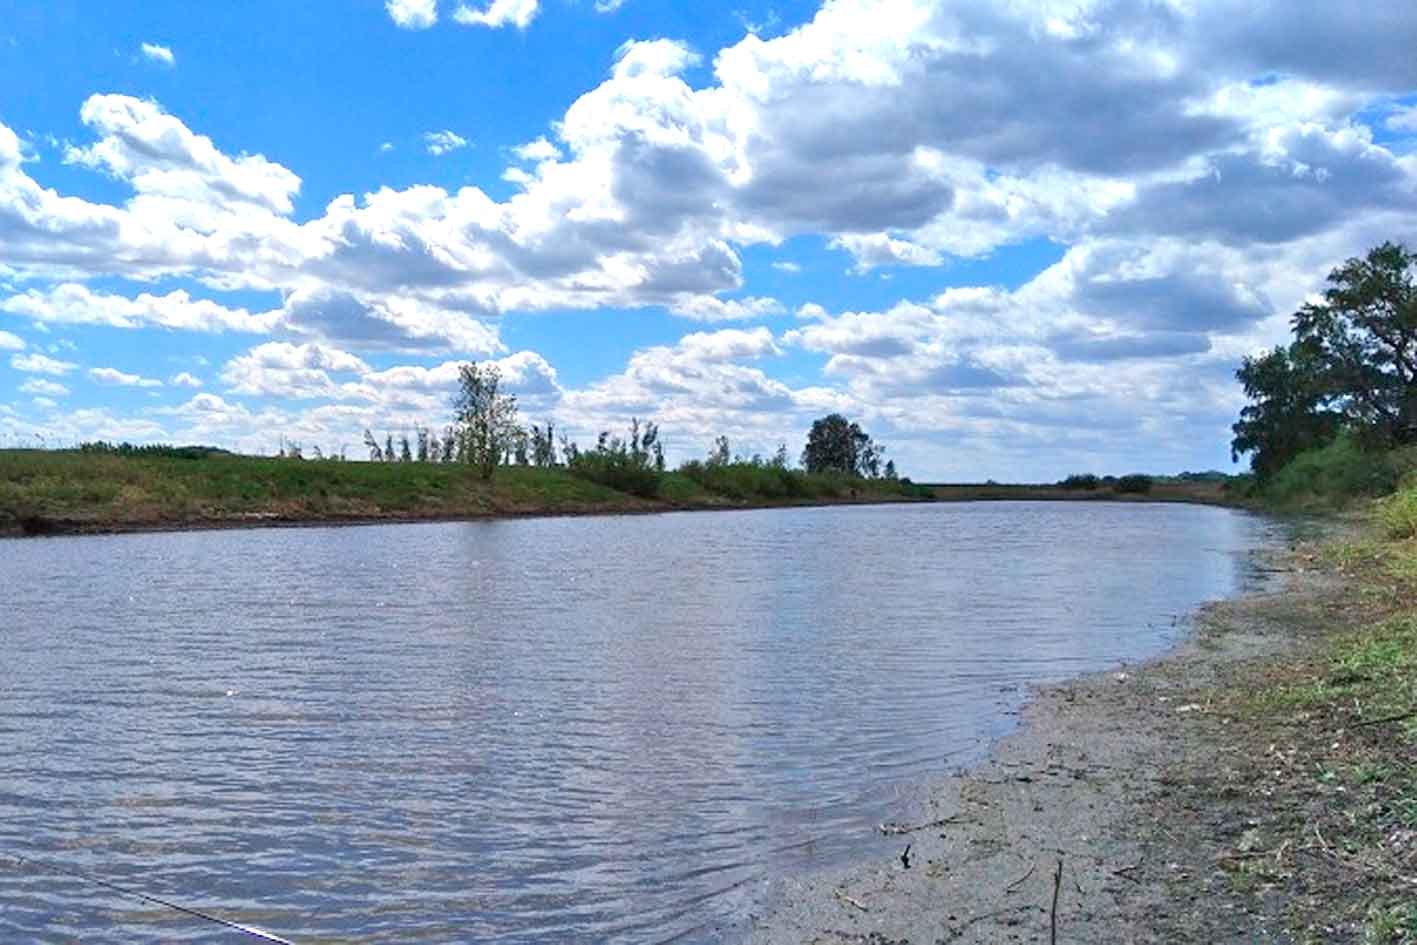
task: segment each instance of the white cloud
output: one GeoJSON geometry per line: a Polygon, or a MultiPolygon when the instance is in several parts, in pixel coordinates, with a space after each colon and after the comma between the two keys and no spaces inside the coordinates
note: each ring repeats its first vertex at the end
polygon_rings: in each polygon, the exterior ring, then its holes
{"type": "Polygon", "coordinates": [[[469,142],[454,132],[447,130],[428,132],[422,136],[428,153],[434,156],[440,156],[466,147],[469,142]]]}
{"type": "Polygon", "coordinates": [[[164,386],[162,381],[120,371],[115,368],[91,368],[88,372],[91,379],[98,383],[113,386],[152,388],[164,386]]]}
{"type": "Polygon", "coordinates": [[[436,0],[386,0],[385,6],[388,14],[396,25],[403,29],[418,30],[430,28],[437,22],[437,9],[436,0]]]}
{"type": "Polygon", "coordinates": [[[626,0],[595,0],[594,4],[594,8],[597,13],[612,13],[618,10],[625,4],[626,0]]]}
{"type": "Polygon", "coordinates": [[[790,274],[799,274],[802,270],[802,266],[796,262],[790,261],[778,261],[771,264],[773,269],[790,274]]]}
{"type": "Polygon", "coordinates": [[[188,372],[181,372],[171,378],[171,385],[177,387],[200,388],[204,386],[203,381],[192,374],[188,372]]]}
{"type": "Polygon", "coordinates": [[[1417,104],[1395,107],[1385,120],[1386,127],[1392,131],[1417,134],[1417,104]]]}
{"type": "Polygon", "coordinates": [[[0,350],[9,350],[16,351],[26,349],[26,342],[21,338],[11,333],[4,331],[0,331],[0,350]]]}
{"type": "Polygon", "coordinates": [[[543,136],[525,144],[513,148],[513,153],[522,160],[536,162],[558,160],[563,155],[560,149],[543,136]]]}
{"type": "Polygon", "coordinates": [[[16,370],[24,372],[61,376],[66,374],[78,367],[75,363],[54,359],[38,353],[33,353],[24,355],[12,355],[10,359],[10,366],[16,370]]]}
{"type": "Polygon", "coordinates": [[[169,67],[175,66],[175,56],[170,48],[162,45],[143,42],[140,47],[142,55],[150,61],[159,63],[169,67]]]}
{"type": "Polygon", "coordinates": [[[453,16],[456,21],[465,25],[478,25],[495,28],[511,25],[524,30],[538,14],[539,0],[492,0],[486,8],[479,10],[461,3],[456,9],[453,16]]]}
{"type": "Polygon", "coordinates": [[[274,328],[280,312],[254,314],[244,309],[232,309],[208,300],[192,298],[186,290],[176,290],[160,296],[143,292],[133,299],[113,294],[95,293],[82,284],[64,283],[45,290],[34,289],[0,300],[0,310],[28,317],[41,323],[93,324],[124,328],[151,326],[175,329],[218,333],[228,331],[265,333],[274,328]]]}
{"type": "Polygon", "coordinates": [[[65,396],[71,393],[67,387],[59,383],[39,378],[33,378],[20,385],[19,391],[39,396],[53,397],[65,396]]]}

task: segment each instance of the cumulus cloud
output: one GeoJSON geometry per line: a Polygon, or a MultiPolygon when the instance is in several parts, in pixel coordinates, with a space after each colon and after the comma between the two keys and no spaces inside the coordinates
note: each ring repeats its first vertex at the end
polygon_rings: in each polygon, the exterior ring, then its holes
{"type": "Polygon", "coordinates": [[[170,383],[175,387],[201,388],[205,385],[202,380],[189,372],[181,372],[172,377],[170,383]]]}
{"type": "Polygon", "coordinates": [[[1391,130],[1402,133],[1412,133],[1417,134],[1417,105],[1409,105],[1395,107],[1385,120],[1386,127],[1391,130]]]}
{"type": "MultiPolygon", "coordinates": [[[[67,160],[109,175],[132,195],[116,205],[68,196],[35,182],[17,134],[0,124],[0,240],[9,287],[0,307],[36,320],[254,331],[341,350],[505,354],[492,320],[514,312],[654,306],[702,322],[778,317],[784,306],[745,285],[743,250],[803,237],[848,253],[853,268],[939,265],[1051,242],[1064,259],[1015,289],[979,285],[855,314],[802,305],[798,325],[775,343],[824,356],[821,386],[787,387],[764,370],[771,362],[712,361],[678,344],[642,350],[616,375],[560,398],[584,422],[662,401],[685,422],[708,424],[715,417],[762,433],[749,403],[794,410],[859,409],[897,432],[925,429],[909,408],[912,385],[941,431],[1042,443],[1089,410],[1110,411],[1135,435],[1143,408],[1210,423],[1233,408],[1233,360],[1284,333],[1284,316],[1330,265],[1384,238],[1412,239],[1417,160],[1369,126],[1407,132],[1416,77],[1410,49],[1417,9],[1395,3],[1340,8],[1320,2],[1034,0],[1006,3],[828,0],[810,21],[773,39],[752,35],[707,57],[670,38],[624,44],[602,81],[570,104],[543,136],[511,150],[511,196],[496,200],[479,186],[386,188],[337,196],[307,220],[293,219],[300,178],[269,158],[222,149],[154,103],[119,95],[93,96],[80,112],[94,140],[72,145],[67,160]],[[187,296],[151,284],[130,300],[83,286],[99,276],[150,282],[182,275],[187,296]],[[269,312],[226,309],[194,287],[267,293],[269,312]],[[1186,364],[1207,418],[1174,394],[1186,364]]],[[[526,27],[539,4],[501,0],[455,12],[463,23],[526,27]]],[[[373,372],[324,370],[338,408],[363,411],[384,403],[357,391],[373,372]]],[[[390,0],[387,11],[422,9],[435,16],[435,4],[390,0]]],[[[1100,443],[1102,422],[1068,434],[1100,443]]]]}
{"type": "Polygon", "coordinates": [[[422,136],[428,153],[434,156],[441,156],[466,147],[469,142],[464,138],[448,129],[434,132],[427,132],[422,136]]]}
{"type": "Polygon", "coordinates": [[[385,7],[389,16],[398,27],[411,30],[420,30],[432,27],[437,22],[437,7],[436,0],[386,0],[385,7]]]}
{"type": "Polygon", "coordinates": [[[0,311],[25,316],[42,323],[91,324],[123,328],[136,328],[147,326],[216,333],[228,331],[265,333],[272,329],[281,315],[276,312],[254,314],[242,308],[231,309],[209,300],[193,298],[186,290],[176,290],[160,296],[144,292],[131,299],[120,295],[94,292],[82,284],[63,283],[44,290],[34,289],[0,300],[0,311]]]}
{"type": "Polygon", "coordinates": [[[39,396],[51,397],[67,396],[70,392],[66,385],[40,378],[35,378],[26,381],[19,386],[21,392],[39,396]]]}
{"type": "Polygon", "coordinates": [[[39,353],[12,355],[10,359],[10,367],[22,372],[44,374],[59,376],[65,375],[78,367],[75,363],[54,359],[39,353]]]}
{"type": "Polygon", "coordinates": [[[26,349],[26,342],[21,338],[11,333],[4,331],[0,331],[0,350],[9,350],[16,351],[26,349]]]}
{"type": "Polygon", "coordinates": [[[88,372],[89,377],[96,382],[104,385],[130,387],[153,388],[164,386],[162,380],[148,378],[111,368],[91,368],[88,372]]]}
{"type": "Polygon", "coordinates": [[[510,25],[520,29],[525,29],[537,15],[539,8],[539,0],[492,0],[484,9],[478,9],[461,3],[455,10],[453,16],[457,22],[466,25],[478,25],[493,28],[498,28],[510,25]]]}
{"type": "Polygon", "coordinates": [[[175,66],[175,55],[169,47],[153,43],[143,42],[140,47],[142,55],[148,60],[170,67],[175,66]]]}
{"type": "Polygon", "coordinates": [[[70,146],[64,160],[103,171],[131,185],[137,194],[136,200],[157,204],[152,208],[197,226],[232,204],[280,214],[289,214],[301,178],[261,155],[226,156],[208,137],[191,132],[182,121],[166,113],[159,104],[122,95],[94,95],[86,101],[80,111],[81,120],[99,135],[99,141],[85,147],[70,146]]]}

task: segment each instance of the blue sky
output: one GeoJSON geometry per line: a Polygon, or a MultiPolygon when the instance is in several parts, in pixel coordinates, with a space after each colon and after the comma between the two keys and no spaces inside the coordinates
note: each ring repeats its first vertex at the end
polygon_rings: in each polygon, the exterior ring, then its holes
{"type": "Polygon", "coordinates": [[[198,442],[268,453],[284,438],[357,455],[361,434],[443,424],[459,361],[496,360],[529,421],[551,420],[583,440],[638,415],[659,421],[674,460],[701,455],[721,432],[744,454],[799,447],[812,418],[836,410],[858,419],[916,479],[1051,479],[1070,472],[1229,468],[1228,428],[1242,402],[1232,374],[1240,358],[1283,339],[1289,315],[1338,262],[1388,238],[1417,244],[1417,7],[1403,3],[1090,0],[751,2],[720,6],[627,0],[379,0],[221,4],[51,1],[0,6],[0,442],[69,444],[89,438],[198,442]]]}

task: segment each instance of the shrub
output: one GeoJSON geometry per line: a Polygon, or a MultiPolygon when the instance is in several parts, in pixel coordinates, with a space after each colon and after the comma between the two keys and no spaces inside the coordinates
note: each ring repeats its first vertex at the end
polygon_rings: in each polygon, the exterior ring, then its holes
{"type": "Polygon", "coordinates": [[[1379,523],[1390,538],[1399,539],[1410,539],[1417,538],[1417,482],[1413,482],[1396,493],[1380,501],[1376,509],[1379,523]]]}
{"type": "Polygon", "coordinates": [[[568,467],[572,474],[619,491],[650,499],[658,494],[661,475],[651,464],[638,461],[627,452],[619,452],[607,450],[596,450],[579,453],[570,460],[568,467]]]}
{"type": "Polygon", "coordinates": [[[1325,446],[1300,453],[1277,473],[1265,489],[1266,496],[1282,504],[1315,499],[1337,505],[1355,497],[1384,495],[1394,491],[1405,475],[1417,466],[1417,452],[1411,448],[1389,452],[1365,448],[1357,436],[1346,432],[1325,446]]]}
{"type": "Polygon", "coordinates": [[[1060,481],[1058,486],[1067,490],[1075,490],[1096,491],[1102,483],[1097,476],[1092,474],[1073,474],[1060,481]]]}
{"type": "Polygon", "coordinates": [[[1120,477],[1116,480],[1115,491],[1120,494],[1148,494],[1151,490],[1153,481],[1150,476],[1139,474],[1132,474],[1120,477]]]}

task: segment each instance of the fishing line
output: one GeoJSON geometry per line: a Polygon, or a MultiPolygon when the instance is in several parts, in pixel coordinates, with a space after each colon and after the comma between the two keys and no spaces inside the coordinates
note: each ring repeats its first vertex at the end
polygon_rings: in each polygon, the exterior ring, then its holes
{"type": "Polygon", "coordinates": [[[296,945],[291,941],[256,928],[238,923],[192,908],[188,907],[70,869],[30,858],[12,854],[13,859],[22,866],[29,866],[65,875],[112,890],[121,894],[149,902],[238,931],[247,935],[280,945],[296,945]]]}

